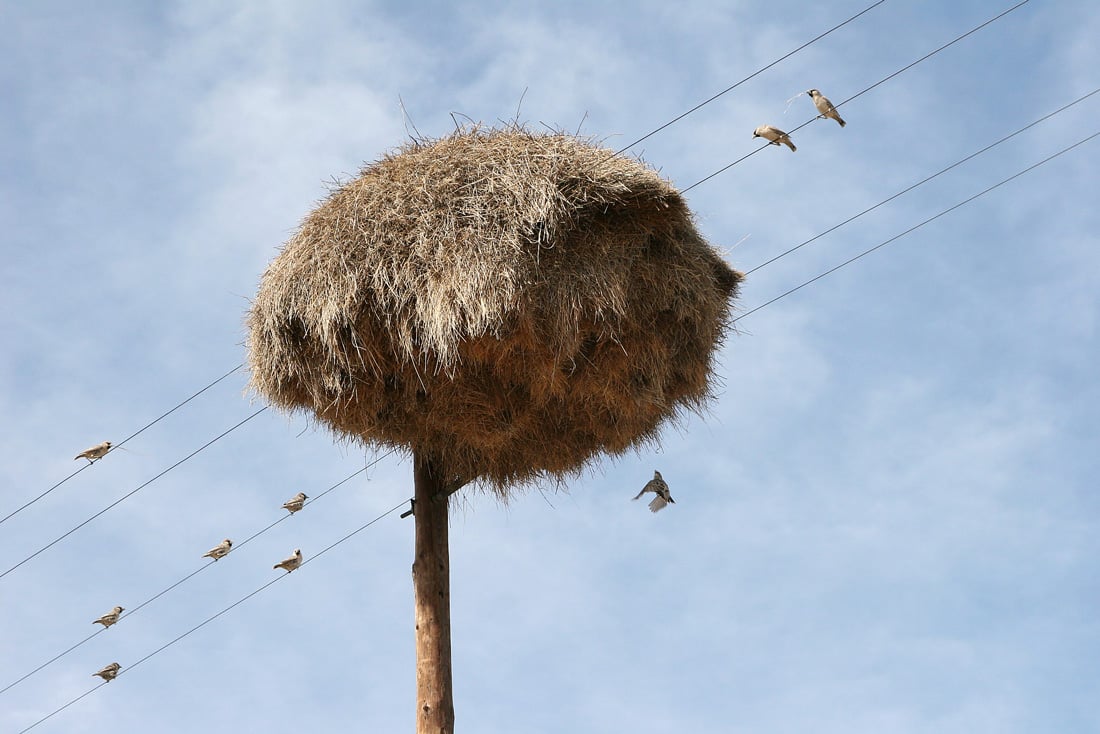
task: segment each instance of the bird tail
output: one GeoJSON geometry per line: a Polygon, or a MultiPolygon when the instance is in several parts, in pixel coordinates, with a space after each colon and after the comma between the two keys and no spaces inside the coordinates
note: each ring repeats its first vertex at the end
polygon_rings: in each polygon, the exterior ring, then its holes
{"type": "Polygon", "coordinates": [[[664,508],[668,504],[666,500],[659,496],[652,500],[649,504],[649,509],[655,513],[664,508]]]}
{"type": "Polygon", "coordinates": [[[793,152],[797,150],[796,146],[793,143],[789,138],[787,138],[782,141],[790,148],[790,150],[793,152]]]}
{"type": "Polygon", "coordinates": [[[837,114],[834,119],[839,123],[841,127],[844,127],[847,123],[837,114]]]}

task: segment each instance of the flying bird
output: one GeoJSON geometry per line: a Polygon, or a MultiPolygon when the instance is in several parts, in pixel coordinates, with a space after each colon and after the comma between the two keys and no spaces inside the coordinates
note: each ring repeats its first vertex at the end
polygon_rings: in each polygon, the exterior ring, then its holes
{"type": "Polygon", "coordinates": [[[796,151],[796,147],[791,140],[788,134],[779,129],[769,125],[761,125],[756,128],[752,137],[761,137],[766,139],[773,145],[778,145],[782,143],[788,146],[792,152],[796,151]]]}
{"type": "Polygon", "coordinates": [[[293,554],[279,563],[274,565],[272,569],[285,569],[288,573],[300,567],[302,560],[302,554],[300,549],[296,549],[293,554]]]}
{"type": "Polygon", "coordinates": [[[811,89],[806,92],[810,95],[815,106],[820,113],[818,117],[822,119],[827,118],[831,118],[838,122],[842,128],[846,125],[845,121],[840,117],[836,109],[829,99],[822,95],[818,89],[811,89]]]}
{"type": "Polygon", "coordinates": [[[94,623],[102,624],[105,629],[113,625],[118,621],[121,614],[124,610],[124,608],[120,606],[115,606],[111,611],[105,614],[93,622],[94,623]]]}
{"type": "Polygon", "coordinates": [[[215,561],[226,556],[230,552],[232,545],[232,541],[227,538],[203,555],[203,557],[210,557],[215,561]]]}
{"type": "Polygon", "coordinates": [[[654,513],[675,502],[671,497],[669,488],[659,471],[654,471],[654,476],[633,499],[636,500],[647,492],[653,492],[656,496],[649,504],[649,509],[654,513]]]}
{"type": "Polygon", "coordinates": [[[92,675],[100,677],[105,681],[110,681],[116,678],[121,667],[118,662],[112,662],[97,672],[92,675]]]}
{"type": "Polygon", "coordinates": [[[308,497],[305,493],[299,492],[292,498],[283,504],[282,507],[287,510],[292,514],[302,509],[305,501],[308,497]]]}
{"type": "Polygon", "coordinates": [[[110,451],[112,444],[110,441],[105,441],[83,451],[76,456],[73,460],[78,460],[82,458],[86,459],[91,463],[103,457],[110,451]]]}

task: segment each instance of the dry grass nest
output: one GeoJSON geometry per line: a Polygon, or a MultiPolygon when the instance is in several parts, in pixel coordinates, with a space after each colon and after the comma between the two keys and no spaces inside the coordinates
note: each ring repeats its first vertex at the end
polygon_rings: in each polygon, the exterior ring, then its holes
{"type": "Polygon", "coordinates": [[[336,432],[374,447],[397,446],[430,458],[455,481],[476,481],[504,496],[517,484],[573,474],[602,451],[614,455],[656,439],[662,423],[686,410],[700,410],[710,397],[714,353],[728,330],[730,309],[741,278],[699,234],[682,196],[651,168],[569,134],[471,128],[438,140],[414,142],[366,167],[357,178],[337,188],[311,212],[266,271],[247,321],[251,387],[281,409],[310,411],[336,432]]]}

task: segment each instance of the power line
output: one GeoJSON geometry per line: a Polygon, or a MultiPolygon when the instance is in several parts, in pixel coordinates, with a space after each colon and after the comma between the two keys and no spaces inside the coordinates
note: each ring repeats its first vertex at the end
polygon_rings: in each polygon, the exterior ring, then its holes
{"type": "Polygon", "coordinates": [[[1100,92],[1099,87],[1052,112],[1026,125],[952,164],[839,223],[769,259],[745,272],[747,276],[809,244],[864,215],[882,206],[991,149],[1100,92]]]}
{"type": "Polygon", "coordinates": [[[634,141],[617,151],[614,155],[619,155],[632,147],[665,129],[755,77],[837,30],[850,23],[879,5],[883,4],[887,0],[879,0],[852,16],[777,59],[764,66],[732,85],[714,95],[634,141]]]}
{"type": "Polygon", "coordinates": [[[961,207],[1044,164],[1095,138],[1100,136],[1100,131],[1098,131],[981,191],[974,195],[950,207],[896,235],[825,271],[816,276],[746,312],[730,322],[734,323],[790,295],[840,269],[860,259],[935,220],[961,207]]]}
{"type": "MultiPolygon", "coordinates": [[[[106,630],[102,628],[93,633],[1,689],[0,695],[58,660],[64,657],[106,630]]],[[[182,578],[135,607],[119,618],[120,621],[131,616],[143,608],[184,583],[211,566],[215,561],[210,561],[182,578]]],[[[304,506],[309,506],[326,495],[395,453],[398,449],[394,448],[372,461],[368,464],[309,500],[304,506]]],[[[279,519],[235,545],[234,552],[248,543],[291,517],[291,514],[286,514],[279,519]]]]}
{"type": "MultiPolygon", "coordinates": [[[[176,405],[117,444],[112,446],[108,453],[120,447],[171,414],[216,385],[243,367],[242,363],[176,405]]],[[[10,513],[0,520],[0,525],[37,502],[92,465],[91,461],[58,482],[36,497],[10,513]]]]}
{"type": "Polygon", "coordinates": [[[91,689],[85,692],[56,710],[22,730],[18,734],[23,734],[49,719],[53,716],[81,700],[108,683],[109,681],[104,680],[91,689]]]}
{"type": "MultiPolygon", "coordinates": [[[[857,98],[962,40],[982,29],[1031,1],[1023,0],[1022,1],[944,44],[911,63],[892,73],[834,106],[838,107],[857,98]]],[[[683,194],[726,171],[772,145],[772,143],[767,143],[679,191],[683,194]]],[[[788,134],[796,132],[817,120],[816,116],[790,130],[788,134]]]]}
{"type": "Polygon", "coordinates": [[[243,363],[236,366],[209,384],[151,422],[113,446],[111,450],[122,446],[180,408],[244,367],[243,363]]]}
{"type": "Polygon", "coordinates": [[[268,409],[268,406],[264,406],[233,426],[156,475],[122,497],[82,522],[0,574],[1,579],[43,552],[94,520],[150,484],[182,464],[222,438],[235,430],[268,409]]]}
{"type": "Polygon", "coordinates": [[[11,683],[4,688],[0,690],[0,695],[25,680],[54,662],[64,657],[106,630],[106,628],[101,628],[89,635],[85,638],[70,647],[11,683]]]}
{"type": "MultiPolygon", "coordinates": [[[[187,637],[221,616],[278,582],[291,574],[283,573],[206,619],[120,671],[118,675],[122,676],[161,652],[187,637]]],[[[299,568],[303,567],[404,506],[409,501],[406,499],[328,546],[313,556],[304,560],[299,568]]],[[[94,692],[106,682],[99,684],[66,703],[19,732],[19,734],[24,734],[94,692]]]]}
{"type": "Polygon", "coordinates": [[[950,46],[989,25],[1031,1],[1023,0],[962,35],[890,75],[871,86],[844,100],[835,106],[838,107],[860,96],[909,69],[950,46]]]}
{"type": "MultiPolygon", "coordinates": [[[[223,614],[253,597],[274,583],[289,576],[289,573],[283,573],[264,584],[260,588],[245,595],[216,614],[210,616],[184,633],[152,651],[152,652],[134,663],[127,670],[132,670],[162,651],[174,645],[192,633],[214,621],[223,614]]],[[[408,502],[408,500],[401,500],[400,502],[372,520],[356,528],[351,532],[315,554],[301,562],[300,568],[304,568],[334,548],[362,532],[367,528],[372,526],[383,518],[396,512],[408,502]]]]}

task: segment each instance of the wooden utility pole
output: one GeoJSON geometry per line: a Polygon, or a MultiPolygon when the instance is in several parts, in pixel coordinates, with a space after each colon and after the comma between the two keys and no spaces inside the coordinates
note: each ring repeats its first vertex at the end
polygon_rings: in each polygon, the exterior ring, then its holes
{"type": "Polygon", "coordinates": [[[448,508],[450,488],[439,469],[426,457],[414,451],[414,479],[415,557],[413,568],[417,670],[417,734],[454,734],[454,715],[452,683],[449,580],[448,508]]]}

